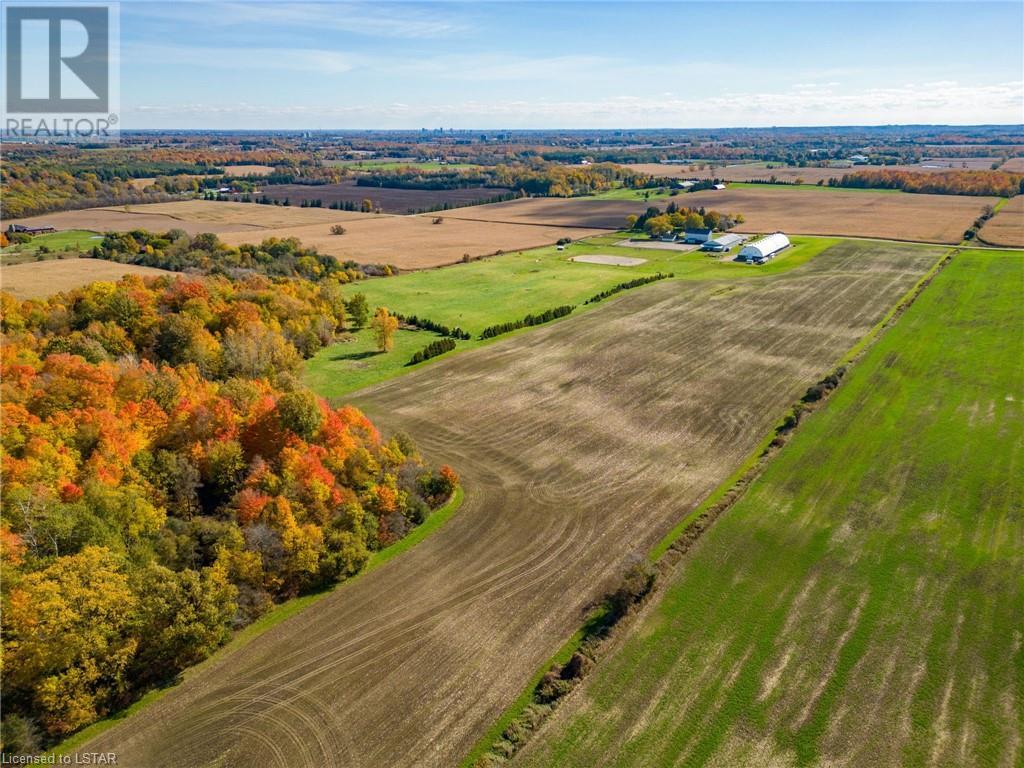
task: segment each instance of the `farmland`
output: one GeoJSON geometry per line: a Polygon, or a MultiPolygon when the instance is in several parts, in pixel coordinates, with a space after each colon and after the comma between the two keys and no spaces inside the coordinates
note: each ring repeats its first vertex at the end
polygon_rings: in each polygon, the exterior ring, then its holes
{"type": "Polygon", "coordinates": [[[715,765],[1020,766],[1024,688],[1024,547],[1024,481],[1020,472],[1024,442],[1024,255],[969,251],[959,254],[855,368],[821,411],[812,416],[739,501],[699,540],[659,599],[513,764],[528,766],[710,766],[715,765]]]}
{"type": "Polygon", "coordinates": [[[987,243],[1005,246],[1024,247],[1024,195],[1018,195],[1001,207],[995,217],[986,222],[978,236],[987,243]]]}
{"type": "Polygon", "coordinates": [[[159,700],[82,747],[86,750],[116,750],[124,765],[177,765],[359,766],[454,765],[556,646],[577,627],[585,610],[617,580],[630,556],[646,550],[741,462],[796,396],[834,364],[936,260],[941,249],[844,242],[787,272],[751,281],[665,280],[609,300],[593,311],[453,357],[378,386],[354,399],[388,430],[407,429],[430,457],[444,457],[463,475],[466,492],[462,508],[442,529],[402,556],[339,589],[246,646],[207,665],[159,700]]]}
{"type": "MultiPolygon", "coordinates": [[[[1000,158],[994,157],[975,158],[938,158],[923,160],[919,163],[884,166],[863,165],[838,167],[788,166],[777,163],[763,162],[751,162],[713,166],[707,162],[688,165],[651,163],[624,166],[630,169],[666,178],[715,178],[739,182],[765,180],[775,176],[778,180],[791,183],[801,180],[810,184],[862,170],[876,169],[883,167],[887,169],[931,173],[953,170],[989,170],[994,163],[1000,162],[1000,158]],[[700,165],[708,165],[703,170],[700,165]]],[[[1004,164],[1001,170],[1012,171],[1013,167],[1004,164]]]]}
{"type": "Polygon", "coordinates": [[[82,286],[95,281],[114,281],[127,274],[150,276],[173,274],[160,269],[86,258],[71,258],[50,260],[3,266],[0,272],[0,289],[22,299],[43,297],[82,286]]]}
{"type": "Polygon", "coordinates": [[[312,185],[290,184],[267,186],[262,189],[262,197],[282,201],[288,198],[294,206],[303,200],[321,200],[324,206],[337,202],[348,202],[360,205],[366,199],[371,200],[374,208],[386,213],[406,214],[436,209],[446,206],[452,208],[469,205],[481,200],[490,200],[512,192],[504,188],[476,187],[432,190],[406,189],[357,185],[355,180],[350,179],[334,184],[312,185]]]}
{"type": "MultiPolygon", "coordinates": [[[[341,221],[346,230],[345,235],[331,235],[329,223],[261,230],[257,236],[247,231],[225,233],[220,237],[228,244],[237,244],[272,237],[297,237],[304,245],[315,247],[322,253],[363,263],[384,263],[396,266],[402,270],[415,270],[456,263],[466,257],[490,255],[500,251],[522,250],[552,243],[564,237],[580,237],[593,234],[598,230],[583,230],[549,225],[532,226],[457,220],[444,215],[442,223],[434,224],[432,216],[381,216],[341,221]]],[[[267,206],[250,206],[261,210],[267,206]]],[[[357,218],[361,214],[348,214],[357,218]]]]}
{"type": "MultiPolygon", "coordinates": [[[[458,350],[467,350],[483,344],[478,335],[486,326],[510,321],[563,304],[581,305],[592,296],[622,282],[658,272],[675,274],[677,280],[755,279],[796,267],[839,241],[823,238],[796,240],[793,247],[767,266],[754,268],[734,263],[723,263],[698,252],[684,253],[609,245],[622,239],[606,236],[572,244],[562,251],[549,247],[433,270],[361,282],[347,287],[347,293],[364,293],[371,307],[385,306],[406,316],[416,315],[471,332],[473,339],[458,342],[458,350]],[[597,253],[623,258],[644,258],[644,264],[630,267],[576,263],[570,259],[597,253]]],[[[438,337],[426,331],[400,329],[396,335],[396,349],[388,354],[376,354],[369,329],[359,332],[352,338],[321,350],[307,365],[306,382],[328,397],[337,397],[409,370],[405,366],[413,353],[438,337]]],[[[580,305],[577,314],[588,309],[580,305]]]]}
{"type": "Polygon", "coordinates": [[[295,237],[325,254],[362,263],[388,263],[405,270],[425,268],[454,263],[466,256],[474,257],[504,251],[528,249],[552,243],[564,237],[581,237],[597,233],[598,229],[583,229],[541,224],[533,226],[458,220],[444,215],[442,223],[434,224],[435,216],[396,216],[293,206],[271,206],[221,201],[190,200],[167,203],[97,208],[51,214],[11,222],[33,225],[45,224],[62,229],[90,230],[100,232],[139,229],[161,232],[177,228],[193,234],[212,231],[228,244],[257,243],[269,237],[295,237]],[[335,223],[346,227],[345,235],[332,235],[331,228],[335,223]]]}
{"type": "MultiPolygon", "coordinates": [[[[712,208],[719,211],[742,214],[746,219],[735,231],[753,233],[781,230],[789,233],[872,237],[941,243],[957,243],[984,205],[998,202],[997,198],[945,195],[901,194],[885,191],[794,189],[783,186],[733,188],[681,194],[672,198],[679,206],[712,208]]],[[[519,223],[529,221],[567,226],[578,225],[620,228],[629,214],[636,214],[643,201],[583,199],[530,199],[480,206],[447,213],[448,217],[519,223]]],[[[666,198],[649,204],[665,206],[666,198]]]]}

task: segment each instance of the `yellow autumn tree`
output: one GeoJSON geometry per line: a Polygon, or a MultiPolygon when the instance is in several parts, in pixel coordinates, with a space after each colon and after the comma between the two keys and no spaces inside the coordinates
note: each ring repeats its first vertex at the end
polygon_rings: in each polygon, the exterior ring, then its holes
{"type": "Polygon", "coordinates": [[[391,315],[386,307],[378,307],[373,318],[371,323],[374,333],[378,350],[382,352],[388,352],[393,349],[395,332],[398,326],[398,319],[391,315]]]}

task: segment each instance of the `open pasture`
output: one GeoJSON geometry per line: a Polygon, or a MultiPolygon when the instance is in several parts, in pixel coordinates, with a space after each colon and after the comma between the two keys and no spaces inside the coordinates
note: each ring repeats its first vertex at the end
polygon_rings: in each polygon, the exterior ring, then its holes
{"type": "Polygon", "coordinates": [[[743,215],[746,221],[734,229],[740,233],[760,233],[780,230],[787,233],[869,237],[941,243],[957,243],[984,205],[998,203],[998,198],[895,193],[888,191],[797,189],[781,186],[757,186],[703,191],[662,197],[651,201],[578,198],[568,199],[537,198],[517,200],[447,212],[446,217],[505,222],[622,228],[628,215],[641,213],[648,204],[664,208],[669,199],[682,207],[702,207],[743,215]]]}
{"type": "Polygon", "coordinates": [[[840,244],[785,274],[744,282],[666,280],[615,297],[588,312],[438,362],[365,392],[354,400],[388,433],[402,428],[414,437],[429,458],[449,461],[464,479],[464,506],[442,529],[403,555],[327,595],[311,610],[278,625],[244,647],[200,668],[159,700],[81,747],[83,751],[115,751],[125,766],[262,765],[268,768],[454,766],[541,664],[577,628],[591,603],[617,582],[630,557],[646,551],[742,462],[791,402],[862,336],[938,257],[937,249],[852,241],[840,244]]]}
{"type": "Polygon", "coordinates": [[[1018,195],[1002,206],[994,217],[985,223],[979,234],[980,239],[987,243],[1004,246],[1019,247],[1024,247],[1024,195],[1018,195]]]}
{"type": "Polygon", "coordinates": [[[286,184],[265,186],[261,191],[261,197],[281,201],[288,199],[293,206],[304,200],[321,200],[324,206],[337,202],[349,202],[360,206],[364,200],[370,200],[374,208],[386,213],[407,214],[440,207],[446,204],[451,207],[470,205],[480,200],[494,199],[511,191],[505,188],[475,187],[458,189],[423,190],[390,188],[357,185],[355,179],[348,179],[335,184],[313,185],[286,184]]]}
{"type": "Polygon", "coordinates": [[[1021,765],[1024,698],[1024,516],[1024,474],[1024,357],[1024,255],[965,250],[956,257],[856,366],[822,410],[810,416],[745,495],[702,536],[654,604],[512,764],[566,768],[609,766],[858,766],[1005,767],[1021,765]]]}
{"type": "Polygon", "coordinates": [[[80,287],[95,281],[115,281],[127,274],[135,274],[143,276],[153,276],[175,274],[162,269],[125,264],[90,258],[72,258],[68,259],[56,259],[3,266],[0,270],[0,289],[20,299],[39,298],[80,287]]]}
{"type": "Polygon", "coordinates": [[[1014,157],[1006,160],[1000,168],[1000,170],[1009,172],[1024,173],[1024,157],[1014,157]]]}

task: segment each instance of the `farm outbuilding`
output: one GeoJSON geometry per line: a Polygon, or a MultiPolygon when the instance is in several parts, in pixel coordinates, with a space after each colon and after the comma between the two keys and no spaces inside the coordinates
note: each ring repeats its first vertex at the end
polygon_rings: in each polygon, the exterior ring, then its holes
{"type": "Polygon", "coordinates": [[[742,236],[735,234],[725,234],[713,239],[709,240],[702,245],[701,250],[705,251],[722,252],[727,251],[745,240],[742,236]]]}
{"type": "Polygon", "coordinates": [[[790,242],[787,236],[781,232],[777,232],[754,241],[743,247],[739,253],[738,260],[759,264],[767,261],[786,248],[790,246],[790,242]]]}
{"type": "Polygon", "coordinates": [[[711,239],[713,232],[712,228],[697,228],[695,229],[688,229],[684,230],[683,239],[686,244],[704,243],[711,239]]]}

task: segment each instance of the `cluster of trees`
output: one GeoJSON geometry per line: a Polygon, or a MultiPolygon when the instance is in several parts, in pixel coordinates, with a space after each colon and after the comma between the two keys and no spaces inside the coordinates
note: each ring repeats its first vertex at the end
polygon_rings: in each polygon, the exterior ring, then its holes
{"type": "Polygon", "coordinates": [[[964,240],[971,240],[978,236],[978,234],[987,221],[991,219],[996,213],[996,209],[990,205],[984,205],[982,212],[974,221],[971,227],[964,232],[964,240]]]}
{"type": "Polygon", "coordinates": [[[1024,191],[1024,174],[986,170],[955,170],[932,173],[921,173],[901,170],[880,169],[876,170],[864,170],[829,179],[828,186],[856,188],[899,189],[907,192],[937,194],[1012,197],[1024,191]]]}
{"type": "Polygon", "coordinates": [[[674,201],[669,201],[664,214],[658,207],[650,206],[641,216],[631,215],[627,217],[627,227],[632,230],[645,232],[652,236],[660,236],[677,230],[709,228],[716,230],[727,230],[744,221],[742,214],[726,213],[706,209],[702,207],[696,208],[678,207],[674,201]]]}
{"type": "Polygon", "coordinates": [[[258,244],[231,246],[224,244],[211,232],[191,236],[183,230],[175,229],[164,233],[154,233],[144,230],[108,234],[90,252],[91,257],[176,271],[196,271],[204,273],[238,276],[251,272],[277,277],[297,277],[317,281],[328,280],[346,284],[369,275],[392,275],[398,270],[383,265],[359,265],[351,261],[341,262],[333,257],[321,254],[312,248],[304,248],[296,238],[269,238],[258,244]]]}
{"type": "Polygon", "coordinates": [[[597,303],[619,292],[637,287],[661,280],[674,277],[674,273],[659,273],[620,283],[591,297],[584,302],[586,304],[597,303]]]}
{"type": "Polygon", "coordinates": [[[396,314],[396,317],[402,322],[414,327],[434,332],[440,335],[457,339],[469,340],[471,337],[469,333],[458,327],[453,328],[427,318],[422,318],[415,315],[407,316],[396,314]]]}
{"type": "Polygon", "coordinates": [[[469,169],[447,169],[431,172],[409,167],[375,172],[357,179],[357,185],[414,189],[454,189],[472,187],[497,187],[516,190],[521,194],[560,197],[587,195],[624,185],[639,188],[657,185],[653,176],[612,164],[566,165],[550,162],[535,157],[526,162],[502,163],[494,166],[469,169]]]}
{"type": "Polygon", "coordinates": [[[450,338],[443,338],[429,344],[421,350],[414,353],[410,361],[409,365],[415,365],[424,361],[456,349],[456,342],[450,338]]]}
{"type": "Polygon", "coordinates": [[[63,210],[117,204],[160,202],[174,199],[184,193],[198,192],[205,186],[219,182],[227,164],[237,163],[274,165],[284,160],[282,151],[243,151],[239,149],[222,150],[214,147],[184,148],[148,147],[143,150],[126,147],[90,147],[25,145],[5,149],[7,157],[0,171],[0,189],[3,193],[5,218],[13,218],[63,210]],[[153,178],[154,182],[142,188],[130,182],[143,178],[153,178]]]}
{"type": "Polygon", "coordinates": [[[4,751],[31,752],[125,705],[142,691],[207,656],[237,627],[245,625],[279,600],[328,585],[358,572],[373,551],[397,541],[451,495],[459,480],[451,469],[430,470],[407,435],[384,439],[364,415],[352,407],[334,408],[299,384],[296,374],[310,333],[321,343],[344,325],[344,308],[332,284],[251,276],[245,279],[128,276],[117,283],[98,283],[44,300],[19,301],[2,293],[2,521],[4,702],[4,751]]]}
{"type": "Polygon", "coordinates": [[[493,325],[484,329],[479,338],[483,339],[492,338],[521,328],[538,325],[549,322],[555,319],[569,315],[576,308],[571,305],[563,305],[555,308],[548,309],[538,315],[530,314],[519,320],[493,325]]]}

